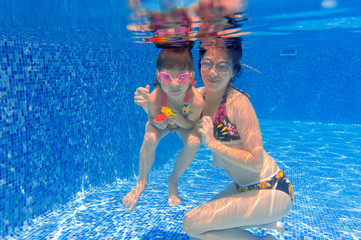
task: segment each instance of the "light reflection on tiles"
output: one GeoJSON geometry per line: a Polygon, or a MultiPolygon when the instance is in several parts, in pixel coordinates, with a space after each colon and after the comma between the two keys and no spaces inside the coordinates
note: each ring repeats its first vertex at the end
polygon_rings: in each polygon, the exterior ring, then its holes
{"type": "MultiPolygon", "coordinates": [[[[331,125],[327,124],[271,121],[261,121],[261,126],[264,130],[264,140],[267,151],[276,158],[281,168],[285,170],[294,187],[295,193],[295,202],[291,211],[285,218],[281,219],[285,226],[285,233],[269,230],[256,229],[250,231],[259,236],[264,236],[270,233],[278,239],[361,239],[361,233],[358,226],[361,219],[361,210],[359,204],[359,195],[361,188],[358,183],[360,176],[361,168],[360,159],[355,151],[359,151],[361,146],[357,144],[361,131],[361,126],[353,125],[331,125]],[[347,137],[347,142],[336,141],[337,137],[347,137]],[[317,139],[316,135],[320,141],[310,143],[309,139],[317,139]],[[339,149],[346,149],[341,154],[339,149]],[[344,130],[340,134],[339,129],[344,130]]],[[[34,220],[29,226],[5,239],[150,239],[189,239],[182,228],[182,218],[187,211],[196,206],[206,202],[230,184],[230,180],[221,170],[211,167],[210,152],[202,146],[191,166],[180,179],[179,186],[180,195],[182,202],[179,207],[168,207],[167,202],[167,189],[166,182],[175,161],[174,156],[163,169],[151,173],[149,184],[134,210],[130,213],[122,204],[122,198],[136,183],[136,179],[132,178],[120,180],[116,183],[79,194],[74,200],[64,205],[59,206],[52,211],[34,220]]]]}

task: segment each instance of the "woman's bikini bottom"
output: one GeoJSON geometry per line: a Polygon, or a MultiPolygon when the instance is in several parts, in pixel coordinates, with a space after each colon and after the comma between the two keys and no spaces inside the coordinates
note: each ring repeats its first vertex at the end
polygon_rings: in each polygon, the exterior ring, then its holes
{"type": "Polygon", "coordinates": [[[262,182],[247,186],[241,186],[236,183],[236,187],[237,189],[240,193],[255,190],[268,190],[266,189],[275,190],[279,190],[284,192],[289,195],[293,203],[294,198],[294,194],[292,186],[289,180],[282,170],[278,170],[280,171],[274,176],[269,179],[262,182]]]}

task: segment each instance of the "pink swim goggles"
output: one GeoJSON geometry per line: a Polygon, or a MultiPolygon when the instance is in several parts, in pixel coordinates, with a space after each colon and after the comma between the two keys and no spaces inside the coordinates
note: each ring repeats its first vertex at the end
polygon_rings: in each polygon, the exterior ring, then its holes
{"type": "MultiPolygon", "coordinates": [[[[167,72],[158,72],[157,74],[159,78],[162,82],[169,83],[173,78],[171,74],[167,72]]],[[[183,72],[185,73],[182,73],[177,76],[177,80],[181,83],[187,83],[190,79],[192,76],[192,74],[187,72],[183,72]]]]}

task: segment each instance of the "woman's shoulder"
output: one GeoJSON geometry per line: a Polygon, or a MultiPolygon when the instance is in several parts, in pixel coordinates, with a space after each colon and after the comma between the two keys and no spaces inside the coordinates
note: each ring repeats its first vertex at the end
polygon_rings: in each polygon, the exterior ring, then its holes
{"type": "Polygon", "coordinates": [[[248,96],[236,89],[231,88],[233,89],[228,93],[227,106],[227,114],[229,115],[230,119],[239,118],[245,117],[249,119],[250,115],[255,115],[255,112],[253,106],[248,97],[248,96]]]}
{"type": "Polygon", "coordinates": [[[245,92],[236,88],[231,87],[229,92],[227,102],[230,103],[238,103],[251,104],[250,99],[249,101],[250,96],[245,92]]]}

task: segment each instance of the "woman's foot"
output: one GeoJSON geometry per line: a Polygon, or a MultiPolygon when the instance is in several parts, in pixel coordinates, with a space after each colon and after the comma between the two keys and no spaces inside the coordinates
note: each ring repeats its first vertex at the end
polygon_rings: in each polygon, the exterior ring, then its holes
{"type": "Polygon", "coordinates": [[[283,233],[284,232],[285,232],[284,226],[282,222],[278,221],[274,222],[267,224],[259,226],[261,228],[269,229],[273,230],[277,230],[283,233]]]}
{"type": "Polygon", "coordinates": [[[276,238],[269,234],[269,235],[264,236],[266,237],[264,237],[260,239],[269,240],[276,240],[276,238]]]}

